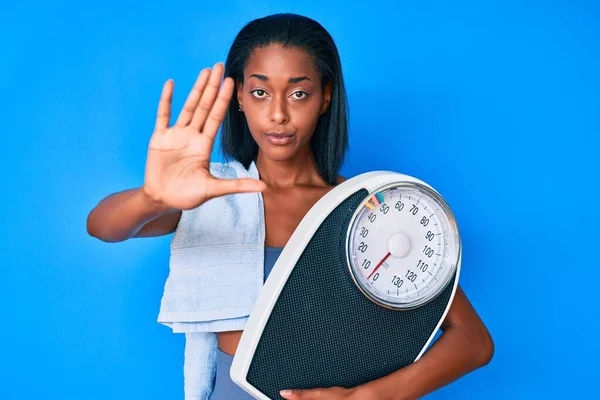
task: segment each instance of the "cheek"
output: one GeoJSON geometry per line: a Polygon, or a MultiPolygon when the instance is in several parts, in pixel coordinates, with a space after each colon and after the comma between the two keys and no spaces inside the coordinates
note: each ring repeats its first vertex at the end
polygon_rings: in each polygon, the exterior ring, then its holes
{"type": "Polygon", "coordinates": [[[251,134],[255,141],[261,141],[262,132],[266,131],[270,126],[269,120],[264,111],[254,105],[247,110],[244,106],[245,112],[245,117],[246,123],[251,134]]]}
{"type": "Polygon", "coordinates": [[[306,129],[314,129],[320,116],[321,102],[312,102],[309,104],[305,104],[302,108],[297,110],[296,120],[299,125],[306,129]]]}
{"type": "Polygon", "coordinates": [[[260,127],[261,125],[259,121],[257,121],[256,114],[254,113],[246,113],[246,122],[250,131],[252,135],[252,136],[256,138],[256,133],[262,130],[260,127]]]}

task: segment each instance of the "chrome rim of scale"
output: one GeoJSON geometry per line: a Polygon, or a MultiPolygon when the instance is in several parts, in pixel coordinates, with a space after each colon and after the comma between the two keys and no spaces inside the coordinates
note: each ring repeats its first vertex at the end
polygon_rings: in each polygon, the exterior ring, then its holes
{"type": "Polygon", "coordinates": [[[455,272],[460,255],[461,247],[459,232],[453,213],[440,195],[429,187],[415,182],[396,182],[382,186],[375,190],[359,205],[350,222],[346,239],[346,255],[351,276],[360,290],[368,299],[381,306],[393,310],[410,310],[421,306],[434,299],[450,282],[455,272]]]}

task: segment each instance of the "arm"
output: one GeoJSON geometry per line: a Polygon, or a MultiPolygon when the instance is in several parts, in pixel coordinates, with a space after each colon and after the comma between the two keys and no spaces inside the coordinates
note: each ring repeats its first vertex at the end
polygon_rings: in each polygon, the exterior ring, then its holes
{"type": "Polygon", "coordinates": [[[88,234],[108,242],[124,241],[132,237],[158,236],[173,233],[181,216],[181,211],[195,208],[211,198],[228,194],[262,191],[267,187],[262,181],[248,178],[240,179],[218,179],[212,176],[210,170],[210,156],[218,129],[225,116],[234,88],[234,80],[228,76],[221,85],[224,67],[218,62],[212,71],[208,69],[202,70],[174,126],[169,127],[173,89],[173,82],[169,80],[165,83],[159,104],[155,128],[149,144],[144,183],[142,187],[112,194],[101,201],[90,213],[87,220],[88,234]]]}
{"type": "Polygon", "coordinates": [[[87,219],[87,230],[90,235],[106,242],[118,242],[126,240],[132,237],[144,237],[166,235],[174,232],[181,214],[180,210],[166,208],[149,196],[142,187],[112,194],[103,199],[90,213],[87,219]]]}
{"type": "Polygon", "coordinates": [[[459,285],[449,311],[441,327],[443,333],[438,339],[418,361],[387,376],[377,379],[355,388],[359,398],[363,399],[392,400],[416,399],[444,386],[472,371],[489,363],[494,353],[494,345],[490,334],[472,306],[459,285]]]}

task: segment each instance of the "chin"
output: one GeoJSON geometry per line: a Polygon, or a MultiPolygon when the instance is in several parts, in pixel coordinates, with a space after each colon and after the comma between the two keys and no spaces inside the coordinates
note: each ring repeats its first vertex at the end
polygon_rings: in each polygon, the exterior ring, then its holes
{"type": "Polygon", "coordinates": [[[270,150],[266,151],[263,150],[263,153],[270,159],[276,161],[285,161],[292,160],[297,153],[296,152],[289,149],[276,149],[274,152],[271,148],[270,150]]]}
{"type": "MultiPolygon", "coordinates": [[[[289,161],[299,158],[304,159],[309,157],[301,155],[303,147],[298,147],[297,136],[295,141],[287,145],[281,146],[275,145],[271,143],[267,140],[263,138],[260,143],[259,146],[260,151],[268,158],[272,160],[280,162],[289,161]]],[[[310,147],[307,152],[310,153],[310,147]]],[[[309,143],[304,146],[309,145],[309,143]]]]}

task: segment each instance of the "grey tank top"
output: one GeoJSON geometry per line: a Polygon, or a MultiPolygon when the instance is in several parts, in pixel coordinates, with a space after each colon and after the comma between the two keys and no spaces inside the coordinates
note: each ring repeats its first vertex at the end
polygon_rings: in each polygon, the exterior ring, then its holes
{"type": "MultiPolygon", "coordinates": [[[[226,354],[217,348],[217,367],[214,390],[210,398],[212,400],[254,400],[254,398],[247,393],[232,381],[229,373],[233,359],[233,356],[226,354]]],[[[283,249],[282,247],[265,247],[264,270],[265,282],[283,249]]]]}

